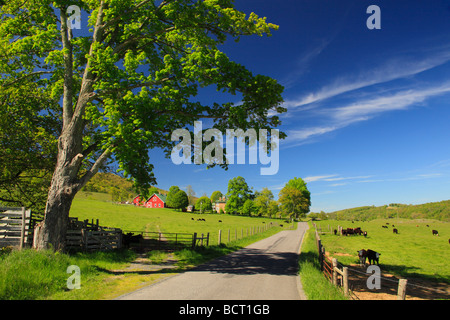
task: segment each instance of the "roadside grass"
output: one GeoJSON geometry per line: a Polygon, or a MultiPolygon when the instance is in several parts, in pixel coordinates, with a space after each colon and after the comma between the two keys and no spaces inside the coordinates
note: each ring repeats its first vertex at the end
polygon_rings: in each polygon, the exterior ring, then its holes
{"type": "Polygon", "coordinates": [[[318,262],[318,256],[314,234],[314,229],[310,223],[310,227],[306,232],[302,243],[301,252],[299,259],[299,274],[303,289],[308,300],[348,300],[340,289],[336,287],[325,278],[320,269],[320,266],[318,262]]]}
{"type": "MultiPolygon", "coordinates": [[[[81,252],[69,254],[50,251],[36,251],[32,249],[25,249],[21,251],[12,251],[4,250],[0,252],[0,300],[89,300],[110,299],[193,267],[197,265],[227,254],[286,229],[287,225],[283,227],[276,225],[263,232],[239,239],[234,240],[234,232],[230,242],[219,245],[215,244],[193,250],[183,250],[172,253],[176,260],[176,269],[163,270],[152,272],[124,271],[137,256],[132,250],[120,250],[86,253],[81,252]],[[70,265],[75,265],[80,268],[81,282],[81,289],[68,290],[67,281],[72,274],[65,272],[70,265]]],[[[110,203],[93,200],[74,202],[75,214],[81,219],[100,219],[102,225],[117,227],[127,226],[131,229],[147,227],[155,217],[160,217],[158,227],[162,230],[175,230],[180,224],[173,222],[177,219],[188,218],[192,223],[185,229],[188,233],[196,230],[201,233],[200,226],[190,219],[189,216],[198,217],[198,215],[176,212],[169,209],[153,209],[160,211],[154,212],[150,209],[135,208],[130,206],[117,206],[110,203]]],[[[274,221],[270,219],[265,219],[222,215],[202,215],[207,221],[212,220],[209,224],[205,223],[202,227],[220,227],[255,226],[260,225],[262,221],[274,221]],[[222,219],[223,223],[218,223],[218,219],[222,219]],[[216,219],[207,218],[212,216],[216,219]]],[[[158,264],[167,260],[167,253],[161,252],[153,252],[148,257],[153,264],[158,264]]],[[[295,223],[289,227],[296,227],[295,223]]]]}
{"type": "Polygon", "coordinates": [[[70,255],[49,250],[43,251],[38,251],[31,249],[26,249],[19,251],[14,250],[0,256],[0,300],[35,300],[46,299],[52,296],[56,299],[63,298],[61,294],[68,293],[66,297],[70,298],[78,295],[95,298],[102,291],[103,281],[109,275],[107,270],[118,268],[123,266],[129,263],[135,259],[135,255],[132,251],[124,250],[107,252],[81,253],[70,255]],[[65,272],[70,265],[75,265],[80,268],[81,278],[81,285],[84,290],[71,290],[67,289],[67,280],[72,274],[65,272]]]}
{"type": "Polygon", "coordinates": [[[428,280],[450,283],[450,251],[448,241],[450,237],[450,223],[434,220],[383,219],[362,222],[358,221],[340,221],[332,220],[316,221],[316,225],[324,231],[337,229],[338,225],[348,228],[354,228],[359,227],[368,233],[367,238],[358,235],[352,236],[340,236],[333,233],[324,233],[320,235],[323,244],[327,252],[344,265],[359,264],[357,251],[363,249],[371,249],[380,253],[380,266],[383,272],[389,273],[407,278],[422,278],[428,280]],[[439,230],[439,236],[432,236],[432,229],[439,230]],[[394,234],[392,224],[398,230],[398,234],[394,234]],[[383,224],[389,228],[382,228],[383,224]]]}

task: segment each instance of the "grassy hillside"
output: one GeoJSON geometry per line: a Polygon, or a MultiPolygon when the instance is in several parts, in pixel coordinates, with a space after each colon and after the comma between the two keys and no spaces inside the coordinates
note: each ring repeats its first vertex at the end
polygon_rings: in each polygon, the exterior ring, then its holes
{"type": "Polygon", "coordinates": [[[450,200],[416,205],[397,204],[393,204],[375,207],[376,206],[369,206],[346,209],[329,213],[327,215],[329,219],[342,220],[361,220],[359,221],[378,219],[400,218],[409,219],[432,219],[450,222],[450,200]]]}
{"type": "Polygon", "coordinates": [[[132,205],[120,205],[109,202],[101,201],[102,194],[91,194],[82,193],[77,195],[72,205],[70,216],[77,217],[81,220],[88,219],[99,219],[100,225],[111,227],[116,227],[126,231],[137,231],[177,233],[210,233],[211,245],[217,244],[219,230],[222,230],[222,242],[226,242],[229,229],[231,234],[231,240],[235,239],[236,229],[240,238],[243,231],[245,236],[250,228],[261,227],[272,222],[281,230],[290,226],[282,221],[284,228],[279,227],[280,220],[274,219],[237,216],[232,215],[206,214],[183,213],[166,208],[150,208],[136,207],[132,205]],[[196,221],[200,216],[207,221],[196,221]]]}
{"type": "Polygon", "coordinates": [[[380,260],[380,265],[383,272],[388,272],[406,277],[423,277],[450,283],[450,251],[448,241],[450,237],[450,223],[433,220],[379,219],[365,222],[339,221],[333,220],[315,221],[318,227],[327,232],[329,225],[332,232],[339,225],[345,228],[354,228],[359,227],[363,230],[368,232],[367,238],[360,236],[340,236],[333,233],[324,233],[320,236],[324,246],[331,256],[335,257],[342,263],[346,265],[358,263],[357,251],[363,249],[371,249],[381,253],[380,260]],[[432,236],[432,229],[439,230],[439,236],[432,236]],[[393,223],[399,234],[393,234],[393,223]],[[386,222],[390,223],[387,229],[382,227],[386,222]]]}

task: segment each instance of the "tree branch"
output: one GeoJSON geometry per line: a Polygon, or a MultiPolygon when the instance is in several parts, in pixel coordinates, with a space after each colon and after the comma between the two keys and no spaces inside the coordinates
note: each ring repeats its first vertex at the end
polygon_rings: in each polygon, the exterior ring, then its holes
{"type": "Polygon", "coordinates": [[[12,85],[18,82],[19,82],[24,79],[31,76],[43,74],[51,74],[54,72],[52,71],[37,71],[23,76],[9,83],[2,84],[3,87],[7,87],[12,85]]]}
{"type": "Polygon", "coordinates": [[[78,183],[75,184],[74,188],[73,188],[75,192],[77,192],[82,189],[91,178],[97,173],[101,166],[102,166],[112,153],[112,147],[110,147],[104,151],[102,155],[98,158],[90,170],[89,170],[79,179],[78,183]]]}
{"type": "Polygon", "coordinates": [[[60,10],[61,28],[61,35],[63,47],[64,57],[64,84],[63,107],[63,130],[68,124],[71,120],[73,115],[73,108],[72,101],[74,93],[73,92],[73,54],[72,45],[70,41],[71,36],[71,32],[67,25],[67,16],[65,11],[62,7],[60,10]]]}

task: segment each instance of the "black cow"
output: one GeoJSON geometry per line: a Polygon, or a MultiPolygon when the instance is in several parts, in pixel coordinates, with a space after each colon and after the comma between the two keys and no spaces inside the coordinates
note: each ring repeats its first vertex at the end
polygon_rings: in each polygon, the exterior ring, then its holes
{"type": "Polygon", "coordinates": [[[439,234],[437,230],[432,230],[432,234],[435,235],[439,236],[439,234]]]}
{"type": "Polygon", "coordinates": [[[371,262],[377,263],[375,264],[379,265],[379,257],[381,254],[370,249],[366,250],[363,249],[358,251],[358,255],[360,260],[360,265],[365,265],[366,257],[368,260],[370,265],[373,263],[371,262]]]}
{"type": "Polygon", "coordinates": [[[393,232],[394,234],[398,234],[398,230],[395,228],[394,227],[393,232]]]}
{"type": "Polygon", "coordinates": [[[337,229],[334,229],[334,235],[337,235],[337,229]]]}
{"type": "Polygon", "coordinates": [[[140,244],[143,239],[143,238],[142,234],[136,235],[135,235],[132,233],[122,234],[122,243],[124,247],[129,248],[132,243],[136,244],[136,243],[140,244]]]}
{"type": "Polygon", "coordinates": [[[367,252],[367,257],[369,261],[369,264],[372,264],[372,260],[374,263],[375,261],[378,266],[379,264],[379,257],[381,254],[372,250],[368,249],[367,252]]]}
{"type": "Polygon", "coordinates": [[[364,237],[367,237],[367,231],[364,231],[364,237]]]}

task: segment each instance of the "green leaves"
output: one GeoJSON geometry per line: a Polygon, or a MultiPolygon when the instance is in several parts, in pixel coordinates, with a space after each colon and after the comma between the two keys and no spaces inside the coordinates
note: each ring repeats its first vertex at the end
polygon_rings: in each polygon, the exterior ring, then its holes
{"type": "MultiPolygon", "coordinates": [[[[232,0],[204,0],[151,1],[133,0],[78,0],[71,4],[77,5],[88,14],[88,21],[82,21],[82,29],[92,28],[92,34],[77,32],[75,38],[70,31],[61,31],[60,10],[67,10],[67,2],[39,0],[28,1],[12,0],[0,8],[0,34],[0,71],[2,82],[15,88],[27,81],[34,83],[41,92],[54,101],[67,101],[60,105],[58,117],[76,127],[71,133],[76,145],[83,145],[79,151],[85,155],[80,171],[95,167],[96,158],[106,150],[113,150],[112,156],[126,176],[134,179],[137,188],[143,188],[155,182],[148,154],[148,149],[159,148],[170,154],[173,144],[170,140],[170,131],[190,125],[204,117],[214,119],[214,128],[270,129],[280,124],[278,116],[269,116],[269,111],[285,112],[281,107],[283,87],[269,77],[253,74],[243,66],[232,61],[218,47],[231,39],[237,40],[244,35],[270,35],[277,27],[254,13],[248,15],[235,9],[232,0]],[[220,93],[242,95],[242,103],[236,105],[230,102],[204,105],[195,98],[200,89],[214,84],[220,93]]],[[[42,105],[33,113],[36,117],[46,107],[42,105]]],[[[61,131],[61,123],[57,123],[56,131],[61,131]]]]}

